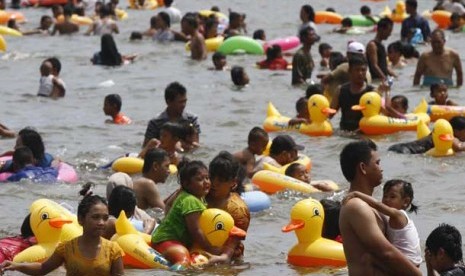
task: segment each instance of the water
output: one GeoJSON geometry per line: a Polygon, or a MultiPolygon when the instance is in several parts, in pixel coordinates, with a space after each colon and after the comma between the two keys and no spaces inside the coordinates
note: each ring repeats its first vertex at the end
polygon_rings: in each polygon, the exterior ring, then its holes
{"type": "MultiPolygon", "coordinates": [[[[78,185],[92,180],[97,183],[96,192],[104,195],[105,180],[111,172],[95,169],[123,153],[139,151],[148,120],[164,109],[164,89],[170,81],[179,81],[188,88],[188,110],[199,115],[202,131],[200,138],[202,146],[193,156],[208,163],[219,150],[237,151],[246,146],[247,133],[252,127],[261,125],[265,117],[267,102],[271,100],[283,115],[293,116],[295,102],[304,92],[290,86],[291,72],[276,72],[256,69],[253,65],[264,57],[240,56],[228,57],[228,66],[243,65],[250,77],[252,83],[243,90],[234,89],[228,72],[214,72],[206,69],[211,66],[211,56],[201,63],[190,61],[182,43],[156,44],[148,40],[131,44],[128,39],[132,30],[142,31],[148,28],[152,11],[130,11],[128,20],[119,23],[121,33],[115,37],[118,47],[123,54],[139,53],[139,57],[134,64],[112,69],[91,65],[89,60],[100,47],[100,38],[80,35],[65,37],[48,37],[34,36],[18,38],[6,37],[9,49],[7,53],[0,55],[0,77],[1,89],[0,114],[1,122],[16,130],[26,126],[34,126],[42,133],[48,152],[76,166],[81,179],[78,185]],[[63,65],[61,76],[67,84],[67,96],[59,101],[35,97],[38,89],[40,61],[50,56],[59,56],[63,65]],[[128,126],[106,125],[102,109],[104,95],[118,92],[123,98],[123,111],[135,122],[128,126]]],[[[465,229],[465,222],[462,218],[465,208],[461,179],[465,178],[461,154],[448,158],[432,158],[420,156],[405,156],[386,152],[392,143],[415,139],[415,133],[402,133],[374,138],[379,147],[385,179],[402,178],[412,182],[415,190],[415,201],[420,207],[420,214],[411,216],[415,222],[423,245],[428,234],[441,222],[453,224],[460,230],[465,229]]],[[[239,267],[207,270],[210,275],[253,275],[278,274],[285,275],[306,274],[313,271],[286,265],[286,254],[296,241],[293,233],[283,234],[279,229],[288,222],[290,209],[300,197],[272,196],[272,209],[253,216],[246,242],[245,265],[239,267]]],[[[298,17],[300,6],[309,2],[268,0],[196,1],[180,1],[176,4],[183,12],[207,9],[216,4],[224,12],[229,8],[246,14],[249,33],[259,28],[264,28],[269,39],[295,35],[299,21],[298,17]]],[[[38,198],[45,197],[77,206],[79,186],[62,184],[51,186],[24,184],[1,184],[0,189],[0,236],[16,234],[31,202],[38,198]]],[[[344,145],[352,140],[336,135],[326,138],[307,137],[299,134],[292,134],[295,139],[306,147],[303,152],[313,159],[313,179],[332,179],[345,189],[348,185],[340,172],[338,155],[344,145]]],[[[410,110],[424,97],[429,98],[429,91],[411,87],[415,66],[411,65],[399,72],[399,79],[394,81],[392,94],[404,94],[409,98],[410,110]]],[[[329,42],[335,50],[344,52],[348,40],[357,40],[366,44],[374,35],[349,36],[328,33],[335,26],[319,25],[322,42],[329,42]]],[[[380,3],[361,2],[354,0],[340,0],[331,4],[341,14],[357,14],[361,4],[368,4],[375,13],[380,12],[388,2],[380,3]]],[[[45,9],[23,9],[30,22],[23,29],[31,29],[38,25],[40,15],[52,13],[45,9]]],[[[461,34],[448,34],[447,46],[461,50],[464,39],[461,34]]],[[[166,196],[178,186],[174,178],[170,178],[166,184],[160,186],[162,195],[166,196]]],[[[450,97],[460,103],[465,103],[465,96],[457,89],[449,89],[450,97]]],[[[0,139],[0,152],[13,148],[14,140],[0,139]]],[[[309,1],[318,11],[328,7],[327,1],[309,1]]],[[[434,0],[419,2],[419,12],[432,7],[434,0]]],[[[400,26],[396,24],[392,35],[385,45],[399,38],[400,26]]],[[[143,275],[148,271],[128,270],[128,275],[143,275]]],[[[312,50],[315,61],[319,61],[316,45],[312,50]]],[[[332,123],[337,126],[340,118],[337,114],[332,123]]],[[[429,46],[422,46],[419,51],[429,50],[429,46]]],[[[379,188],[374,194],[379,198],[381,192],[379,188]]],[[[395,1],[390,0],[389,5],[394,8],[395,1]]],[[[344,269],[337,274],[347,274],[344,269]]],[[[322,271],[323,275],[334,272],[322,271]]]]}

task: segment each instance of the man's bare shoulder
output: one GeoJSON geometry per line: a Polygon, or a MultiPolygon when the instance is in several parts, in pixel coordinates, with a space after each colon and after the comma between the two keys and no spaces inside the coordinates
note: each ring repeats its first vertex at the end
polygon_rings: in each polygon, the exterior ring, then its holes
{"type": "Polygon", "coordinates": [[[362,214],[373,213],[371,207],[364,201],[358,198],[353,198],[349,200],[342,206],[341,211],[341,216],[346,216],[350,215],[351,216],[355,214],[362,214]]]}
{"type": "Polygon", "coordinates": [[[142,178],[139,178],[133,182],[134,189],[141,190],[149,188],[151,188],[154,186],[156,186],[156,183],[152,180],[148,178],[144,177],[140,177],[142,178]]]}
{"type": "Polygon", "coordinates": [[[242,164],[248,163],[247,162],[247,161],[254,158],[254,155],[246,148],[238,152],[234,153],[234,157],[242,164]]]}

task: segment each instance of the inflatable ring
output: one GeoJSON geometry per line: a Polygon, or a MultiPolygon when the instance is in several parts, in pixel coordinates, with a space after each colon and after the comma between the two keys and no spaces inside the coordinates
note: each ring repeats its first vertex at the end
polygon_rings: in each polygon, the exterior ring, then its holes
{"type": "Polygon", "coordinates": [[[17,23],[23,23],[26,21],[24,16],[22,13],[13,11],[8,11],[0,10],[0,24],[2,24],[6,25],[10,19],[15,19],[17,23]]]}
{"type": "Polygon", "coordinates": [[[0,35],[0,52],[5,52],[7,49],[7,44],[4,38],[2,38],[4,37],[0,35]]]}
{"type": "Polygon", "coordinates": [[[249,209],[250,212],[259,212],[270,208],[271,206],[271,201],[268,195],[265,193],[261,191],[248,191],[241,194],[241,197],[244,201],[249,209]]]}
{"type": "Polygon", "coordinates": [[[25,1],[21,4],[28,6],[35,6],[50,7],[56,5],[65,5],[69,2],[66,0],[29,0],[25,1]]]}
{"type": "Polygon", "coordinates": [[[117,8],[115,10],[116,15],[119,20],[126,20],[128,18],[128,14],[125,10],[117,8]]]}
{"type": "Polygon", "coordinates": [[[276,45],[280,46],[282,51],[286,51],[291,50],[299,46],[300,44],[300,40],[299,38],[295,36],[291,36],[291,37],[276,39],[269,41],[266,42],[263,46],[265,52],[270,47],[274,45],[276,45]]]}
{"type": "Polygon", "coordinates": [[[435,147],[426,152],[426,154],[434,157],[438,157],[449,156],[454,155],[454,152],[452,148],[454,138],[453,131],[452,127],[448,121],[444,119],[438,119],[435,123],[433,127],[432,133],[432,137],[434,146],[435,147]]]}
{"type": "Polygon", "coordinates": [[[437,24],[439,28],[444,29],[448,28],[450,26],[451,22],[450,18],[452,13],[444,10],[436,10],[431,13],[431,17],[433,21],[437,24]]]}
{"type": "Polygon", "coordinates": [[[258,42],[250,37],[242,36],[234,36],[227,39],[219,46],[218,51],[225,55],[236,54],[241,54],[245,53],[248,54],[252,54],[263,55],[264,51],[262,45],[258,42]]]}
{"type": "Polygon", "coordinates": [[[264,170],[268,170],[272,171],[277,172],[284,175],[286,170],[291,164],[296,163],[302,164],[307,169],[305,170],[310,171],[312,166],[311,159],[307,156],[303,155],[299,155],[298,160],[292,162],[281,167],[276,167],[265,162],[263,166],[264,170]]]}
{"type": "Polygon", "coordinates": [[[209,10],[202,10],[198,13],[203,17],[209,17],[212,15],[213,15],[219,20],[220,24],[229,24],[229,17],[224,14],[223,13],[209,10]]]}
{"type": "MultiPolygon", "coordinates": [[[[220,36],[216,36],[218,37],[210,38],[205,40],[206,47],[208,52],[213,52],[217,51],[218,47],[223,43],[224,39],[224,37],[220,36]]],[[[186,51],[190,51],[190,41],[186,43],[185,47],[186,51]]]]}
{"type": "Polygon", "coordinates": [[[309,198],[296,203],[291,210],[291,218],[290,223],[282,228],[283,232],[295,231],[297,237],[298,243],[289,250],[288,255],[287,262],[292,265],[304,267],[321,267],[325,266],[340,267],[346,266],[347,264],[342,244],[338,242],[321,237],[324,219],[325,216],[323,207],[319,201],[309,198]]]}
{"type": "Polygon", "coordinates": [[[315,18],[314,22],[317,24],[321,24],[325,23],[330,24],[341,24],[341,22],[343,18],[342,16],[338,14],[333,12],[323,11],[316,11],[315,14],[315,18]]]}
{"type": "Polygon", "coordinates": [[[1,26],[0,24],[0,34],[3,35],[18,36],[22,36],[22,33],[14,29],[5,26],[1,26]]]}
{"type": "MultiPolygon", "coordinates": [[[[79,16],[75,14],[74,13],[71,17],[71,22],[75,24],[82,25],[89,25],[93,24],[93,20],[91,18],[87,17],[79,16]]],[[[64,15],[59,15],[56,19],[57,22],[60,23],[64,22],[64,15]]]]}
{"type": "MultiPolygon", "coordinates": [[[[352,15],[347,17],[348,18],[351,20],[352,24],[352,26],[365,27],[370,27],[376,25],[377,22],[375,22],[369,18],[365,16],[361,15],[352,15]]],[[[379,21],[379,18],[375,18],[378,19],[379,21]]]]}
{"type": "MultiPolygon", "coordinates": [[[[132,174],[141,173],[143,168],[144,160],[140,158],[136,157],[122,157],[115,160],[112,165],[112,169],[117,172],[123,172],[128,174],[132,174]]],[[[170,164],[169,168],[171,174],[176,174],[177,172],[177,168],[174,164],[170,164]]]]}
{"type": "MultiPolygon", "coordinates": [[[[456,116],[465,116],[465,106],[457,106],[435,105],[428,105],[427,112],[427,113],[430,117],[433,122],[439,119],[445,119],[449,121],[452,118],[456,116]]],[[[427,104],[425,100],[425,102],[421,104],[427,104]]]]}

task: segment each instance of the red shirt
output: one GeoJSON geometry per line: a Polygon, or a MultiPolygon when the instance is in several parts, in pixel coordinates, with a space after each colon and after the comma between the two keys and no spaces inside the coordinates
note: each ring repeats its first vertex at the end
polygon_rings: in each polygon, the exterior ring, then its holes
{"type": "Polygon", "coordinates": [[[286,70],[288,65],[288,63],[284,58],[280,57],[281,58],[277,58],[271,61],[264,60],[258,63],[258,64],[261,69],[280,70],[286,70]]]}
{"type": "Polygon", "coordinates": [[[124,125],[125,124],[129,124],[131,123],[131,119],[123,114],[123,113],[119,112],[121,113],[119,113],[114,117],[113,122],[116,124],[120,124],[124,125]]]}

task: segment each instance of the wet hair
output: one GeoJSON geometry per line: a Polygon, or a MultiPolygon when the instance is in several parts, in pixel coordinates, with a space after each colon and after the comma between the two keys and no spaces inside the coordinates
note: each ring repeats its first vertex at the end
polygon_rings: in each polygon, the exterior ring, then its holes
{"type": "Polygon", "coordinates": [[[122,100],[120,96],[121,95],[115,94],[110,94],[105,97],[104,101],[107,102],[112,105],[115,105],[118,111],[118,113],[121,109],[122,104],[122,100]]]}
{"type": "Polygon", "coordinates": [[[24,147],[20,147],[16,148],[14,152],[12,157],[13,163],[17,169],[21,169],[25,167],[26,165],[34,163],[34,159],[32,151],[27,147],[23,146],[24,147]]]}
{"type": "Polygon", "coordinates": [[[233,66],[231,70],[231,76],[232,82],[236,85],[242,85],[243,77],[245,71],[243,67],[241,66],[233,66]]]}
{"type": "Polygon", "coordinates": [[[465,117],[461,116],[454,116],[454,117],[449,120],[451,121],[449,121],[451,125],[454,130],[459,130],[457,131],[464,130],[465,128],[465,117]]]}
{"type": "Polygon", "coordinates": [[[300,8],[308,15],[310,21],[314,22],[315,20],[315,13],[313,7],[310,5],[304,5],[300,8]]]}
{"type": "Polygon", "coordinates": [[[320,202],[324,208],[325,218],[323,224],[322,237],[334,240],[335,238],[341,234],[339,226],[339,219],[341,206],[341,202],[328,199],[321,199],[320,202]]]}
{"type": "Polygon", "coordinates": [[[351,55],[348,62],[349,66],[349,70],[355,66],[367,66],[367,61],[365,57],[360,55],[351,55]]]}
{"type": "Polygon", "coordinates": [[[264,40],[265,36],[265,31],[262,29],[257,29],[259,30],[255,30],[253,34],[253,39],[255,39],[264,40]]]}
{"type": "Polygon", "coordinates": [[[275,59],[278,58],[279,54],[282,53],[282,50],[280,46],[275,44],[267,48],[266,53],[266,57],[267,55],[266,61],[270,62],[275,59]]]}
{"type": "Polygon", "coordinates": [[[44,61],[47,61],[51,63],[54,70],[59,74],[61,70],[61,64],[60,60],[56,57],[51,57],[49,58],[48,58],[44,61]]]}
{"type": "Polygon", "coordinates": [[[331,12],[335,13],[336,11],[334,8],[330,7],[328,7],[328,9],[327,7],[325,11],[330,12],[331,12]]]}
{"type": "Polygon", "coordinates": [[[306,97],[301,97],[296,101],[295,108],[298,113],[300,113],[302,110],[307,109],[308,103],[308,98],[306,97]]]}
{"type": "Polygon", "coordinates": [[[87,182],[87,183],[83,185],[81,191],[78,193],[83,196],[83,198],[80,202],[78,206],[77,213],[78,218],[79,218],[83,219],[94,205],[101,204],[108,206],[106,199],[98,195],[94,195],[90,188],[95,185],[91,182],[87,182]]]}
{"type": "Polygon", "coordinates": [[[212,6],[210,10],[213,11],[219,12],[220,10],[218,6],[212,6]]]}
{"type": "Polygon", "coordinates": [[[7,23],[7,27],[12,28],[14,29],[16,24],[16,19],[14,18],[12,18],[8,20],[7,23]]]}
{"type": "Polygon", "coordinates": [[[178,82],[171,82],[165,89],[165,95],[164,93],[165,101],[167,102],[174,101],[178,96],[182,96],[186,95],[187,91],[185,87],[181,84],[178,82]]]}
{"type": "Polygon", "coordinates": [[[451,22],[453,20],[458,20],[462,17],[461,16],[458,12],[453,12],[450,17],[451,22]]]}
{"type": "Polygon", "coordinates": [[[102,65],[113,66],[118,66],[122,64],[122,59],[121,55],[118,51],[117,47],[112,35],[110,34],[104,34],[101,38],[101,52],[100,50],[101,61],[102,65]]]}
{"type": "Polygon", "coordinates": [[[135,31],[133,32],[131,32],[130,39],[131,41],[138,40],[142,40],[143,36],[142,33],[135,31]]]}
{"type": "Polygon", "coordinates": [[[263,137],[268,138],[268,134],[266,131],[259,127],[254,127],[249,131],[248,138],[248,143],[254,142],[257,141],[263,137]]]}
{"type": "Polygon", "coordinates": [[[347,181],[352,181],[355,177],[357,172],[357,168],[360,163],[367,163],[371,160],[372,156],[372,151],[376,151],[377,147],[375,143],[368,139],[349,143],[343,149],[340,154],[340,163],[342,172],[347,181]]]}
{"type": "Polygon", "coordinates": [[[334,69],[345,61],[346,61],[345,56],[340,52],[336,51],[332,51],[329,58],[329,67],[331,70],[335,70],[334,69]]]}
{"type": "Polygon", "coordinates": [[[320,55],[323,55],[323,53],[325,50],[332,49],[332,46],[330,44],[326,43],[320,43],[318,49],[320,55]]]}
{"type": "Polygon", "coordinates": [[[186,14],[183,19],[184,19],[184,21],[187,25],[192,27],[193,28],[197,29],[198,27],[198,23],[197,18],[195,14],[186,14]]]}
{"type": "Polygon", "coordinates": [[[197,133],[197,130],[191,122],[187,121],[181,123],[180,139],[182,140],[186,140],[188,137],[197,133]]]}
{"type": "Polygon", "coordinates": [[[394,23],[393,22],[390,18],[385,17],[381,19],[380,19],[377,24],[377,30],[384,29],[388,28],[393,26],[394,23]]]}
{"type": "Polygon", "coordinates": [[[308,26],[306,27],[301,30],[300,30],[299,34],[299,38],[301,42],[302,44],[303,42],[303,41],[306,35],[312,31],[314,31],[314,29],[312,27],[308,26]]]}
{"type": "Polygon", "coordinates": [[[218,155],[213,158],[209,165],[209,173],[210,179],[217,179],[221,181],[230,181],[236,179],[237,183],[236,187],[233,192],[243,193],[244,189],[242,181],[238,181],[239,171],[242,167],[232,154],[226,151],[221,151],[218,155]]]}
{"type": "Polygon", "coordinates": [[[127,186],[119,185],[114,188],[111,193],[108,200],[108,208],[109,214],[117,218],[122,210],[124,210],[127,217],[131,217],[134,214],[136,205],[136,196],[133,190],[127,186]]]}
{"type": "Polygon", "coordinates": [[[165,7],[170,7],[173,2],[173,0],[164,0],[164,3],[165,7]]]}
{"type": "Polygon", "coordinates": [[[406,111],[408,108],[408,98],[402,95],[397,95],[391,98],[391,102],[398,100],[401,104],[402,108],[404,108],[406,111]]]}
{"type": "Polygon", "coordinates": [[[215,17],[209,17],[205,22],[205,34],[209,34],[207,33],[212,29],[216,28],[217,30],[218,24],[218,23],[215,17]]]}
{"type": "Polygon", "coordinates": [[[112,11],[111,13],[111,8],[107,5],[103,5],[100,9],[100,18],[103,18],[111,15],[112,11]]]}
{"type": "Polygon", "coordinates": [[[151,169],[153,167],[153,163],[161,164],[168,156],[167,152],[165,150],[158,148],[154,148],[156,149],[151,149],[147,151],[144,157],[144,162],[142,170],[142,173],[148,173],[151,169]]]}
{"type": "Polygon", "coordinates": [[[167,26],[169,27],[171,26],[171,22],[170,17],[168,14],[169,13],[164,12],[160,12],[159,14],[158,12],[158,15],[167,26]]]}
{"type": "Polygon", "coordinates": [[[199,160],[195,160],[191,161],[184,157],[178,165],[178,176],[179,182],[182,187],[185,187],[185,185],[189,185],[191,180],[200,170],[204,169],[208,171],[207,167],[203,162],[199,160]]]}
{"type": "Polygon", "coordinates": [[[433,32],[432,30],[431,37],[437,34],[439,34],[444,41],[445,41],[445,34],[443,30],[439,29],[435,29],[433,32]]]}
{"type": "Polygon", "coordinates": [[[352,19],[348,17],[344,18],[343,19],[341,22],[341,26],[344,27],[352,27],[353,25],[352,19]]]}
{"type": "Polygon", "coordinates": [[[41,63],[40,69],[41,75],[46,75],[44,76],[50,75],[53,69],[53,65],[49,62],[47,61],[45,61],[41,63]]]}
{"type": "Polygon", "coordinates": [[[387,48],[388,53],[389,52],[393,52],[391,51],[397,52],[402,54],[402,50],[403,46],[401,41],[396,41],[394,42],[389,44],[387,48]]]}
{"type": "Polygon", "coordinates": [[[455,263],[463,263],[462,242],[462,238],[460,233],[457,228],[451,225],[445,224],[441,224],[431,232],[427,238],[425,244],[426,249],[430,251],[432,254],[436,255],[441,248],[442,248],[449,258],[455,263]]]}
{"type": "Polygon", "coordinates": [[[237,12],[232,11],[232,12],[229,13],[229,22],[232,22],[233,21],[241,18],[241,14],[237,12]]]}
{"type": "Polygon", "coordinates": [[[44,23],[45,21],[45,20],[49,19],[52,20],[51,16],[47,15],[43,15],[40,20],[40,23],[44,23]]]}
{"type": "Polygon", "coordinates": [[[291,163],[287,168],[285,171],[285,175],[287,176],[294,177],[294,175],[299,167],[304,165],[297,163],[291,163]]]}
{"type": "Polygon", "coordinates": [[[360,8],[360,13],[363,15],[367,15],[371,13],[371,10],[368,6],[364,5],[360,8]]]}
{"type": "Polygon", "coordinates": [[[181,124],[174,122],[166,122],[161,126],[160,131],[166,131],[168,132],[175,138],[181,139],[182,136],[184,136],[183,133],[183,128],[181,124]]]}
{"type": "Polygon", "coordinates": [[[387,181],[383,187],[383,193],[387,193],[392,187],[397,185],[401,185],[401,196],[402,198],[409,197],[410,199],[410,207],[407,211],[410,213],[415,212],[415,215],[416,214],[418,210],[418,206],[413,204],[414,194],[413,189],[411,183],[408,182],[403,180],[398,179],[395,179],[387,181]]]}
{"type": "Polygon", "coordinates": [[[305,98],[309,99],[312,96],[317,94],[322,95],[323,95],[323,86],[322,88],[321,84],[311,84],[307,87],[306,91],[305,98]]]}
{"type": "Polygon", "coordinates": [[[19,131],[18,135],[21,139],[22,143],[22,145],[29,148],[32,152],[35,160],[38,161],[42,160],[44,157],[45,152],[45,148],[41,135],[36,131],[30,128],[23,128],[23,129],[19,131]]]}
{"type": "Polygon", "coordinates": [[[212,61],[223,59],[226,59],[226,57],[223,53],[219,52],[215,52],[212,56],[212,61]]]}
{"type": "Polygon", "coordinates": [[[34,234],[31,227],[30,222],[30,218],[31,214],[28,214],[24,219],[22,224],[21,227],[21,236],[26,238],[34,236],[34,234]]]}
{"type": "Polygon", "coordinates": [[[442,87],[446,87],[446,91],[448,87],[444,82],[440,81],[442,82],[437,82],[430,85],[430,96],[433,97],[434,97],[434,95],[437,89],[441,88],[442,87]]]}
{"type": "Polygon", "coordinates": [[[155,15],[151,17],[150,20],[150,26],[151,28],[155,28],[156,26],[156,20],[157,16],[155,15]]]}
{"type": "Polygon", "coordinates": [[[406,0],[405,3],[406,6],[409,6],[415,9],[417,9],[418,4],[417,1],[418,0],[406,0]]]}

